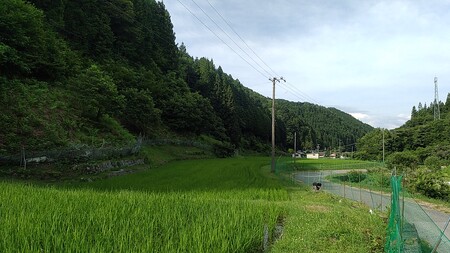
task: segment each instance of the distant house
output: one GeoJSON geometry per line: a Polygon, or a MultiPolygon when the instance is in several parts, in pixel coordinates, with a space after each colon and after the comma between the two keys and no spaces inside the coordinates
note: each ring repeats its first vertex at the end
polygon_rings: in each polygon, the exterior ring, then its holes
{"type": "Polygon", "coordinates": [[[307,159],[319,159],[319,153],[308,153],[307,155],[307,159]]]}
{"type": "Polygon", "coordinates": [[[335,153],[331,153],[330,156],[331,159],[335,159],[336,158],[336,154],[335,153]]]}
{"type": "Polygon", "coordinates": [[[301,151],[297,151],[296,153],[292,154],[292,157],[295,158],[301,158],[305,157],[305,153],[301,151]]]}

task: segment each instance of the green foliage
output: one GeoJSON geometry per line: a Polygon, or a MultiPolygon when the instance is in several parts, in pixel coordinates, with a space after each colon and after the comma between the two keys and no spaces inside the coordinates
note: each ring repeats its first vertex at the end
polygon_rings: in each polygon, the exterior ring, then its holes
{"type": "Polygon", "coordinates": [[[401,172],[411,170],[416,170],[418,166],[418,159],[413,152],[408,152],[404,151],[406,152],[397,152],[390,155],[387,159],[387,165],[390,170],[391,168],[391,170],[395,168],[398,172],[401,172]]]}
{"type": "Polygon", "coordinates": [[[443,164],[441,160],[437,156],[433,155],[434,156],[430,156],[425,159],[424,163],[427,168],[433,171],[437,171],[441,169],[441,167],[443,164]]]}
{"type": "Polygon", "coordinates": [[[89,118],[99,120],[102,115],[105,114],[118,115],[124,104],[124,97],[120,95],[112,78],[102,71],[101,71],[99,67],[95,65],[91,65],[91,66],[75,77],[70,81],[73,90],[79,90],[79,94],[77,104],[81,108],[83,115],[85,115],[89,118]]]}
{"type": "MultiPolygon", "coordinates": [[[[429,107],[420,103],[418,107],[413,107],[411,120],[407,121],[404,125],[397,129],[391,130],[384,130],[385,134],[385,151],[387,155],[397,152],[410,151],[414,152],[419,158],[419,163],[423,163],[427,157],[436,155],[442,160],[447,160],[449,157],[448,148],[450,144],[450,125],[449,108],[450,104],[440,104],[441,112],[441,120],[434,120],[433,102],[429,107]]],[[[380,153],[382,135],[380,137],[382,130],[377,129],[358,140],[358,151],[357,155],[362,159],[380,159],[380,153]]]]}
{"type": "Polygon", "coordinates": [[[376,160],[381,161],[382,159],[382,146],[383,134],[381,129],[376,129],[368,133],[358,140],[357,145],[357,150],[358,150],[355,154],[356,159],[367,160],[372,160],[372,161],[376,160]]]}
{"type": "Polygon", "coordinates": [[[102,115],[101,120],[100,118],[100,123],[103,124],[105,129],[107,129],[107,132],[109,132],[114,135],[116,135],[115,139],[123,140],[124,143],[129,142],[131,142],[135,140],[134,136],[127,131],[127,130],[123,128],[117,120],[113,118],[108,115],[102,115]]]}
{"type": "Polygon", "coordinates": [[[287,140],[289,148],[293,146],[294,138],[294,132],[297,132],[297,145],[298,149],[307,150],[315,150],[318,144],[322,150],[324,148],[337,150],[340,145],[342,145],[342,151],[352,151],[352,147],[356,140],[373,129],[372,127],[359,121],[347,114],[334,108],[327,108],[320,106],[307,103],[296,103],[283,100],[277,100],[277,111],[280,117],[286,125],[287,140]]]}
{"type": "Polygon", "coordinates": [[[161,122],[161,111],[155,107],[153,99],[150,92],[147,90],[140,90],[133,88],[128,88],[120,92],[124,95],[125,101],[125,106],[123,110],[122,122],[130,129],[134,132],[140,132],[144,134],[151,135],[152,131],[160,126],[161,122]]]}
{"type": "Polygon", "coordinates": [[[202,134],[201,138],[204,142],[212,146],[213,148],[213,152],[217,157],[226,158],[224,157],[229,157],[233,155],[235,151],[235,147],[230,143],[229,142],[219,141],[207,136],[203,135],[202,134]]]}
{"type": "Polygon", "coordinates": [[[66,130],[71,128],[70,122],[63,120],[64,115],[69,111],[67,103],[61,102],[64,98],[64,94],[58,90],[50,90],[46,83],[29,80],[8,80],[0,77],[0,88],[3,92],[1,101],[2,105],[2,113],[0,116],[0,151],[7,153],[18,153],[22,147],[40,149],[53,147],[57,145],[63,145],[67,143],[68,137],[66,130]]]}
{"type": "Polygon", "coordinates": [[[345,174],[338,174],[331,176],[331,180],[337,182],[346,182],[359,186],[367,187],[373,189],[377,189],[385,191],[389,191],[391,174],[390,172],[384,169],[376,168],[370,168],[366,173],[359,171],[351,171],[345,174]]]}
{"type": "Polygon", "coordinates": [[[434,171],[436,172],[431,171],[426,168],[422,168],[413,173],[411,182],[412,186],[416,191],[425,195],[431,198],[435,198],[444,200],[449,201],[450,199],[450,186],[448,183],[450,180],[450,176],[443,171],[434,171]]]}
{"type": "Polygon", "coordinates": [[[337,176],[341,181],[345,181],[353,183],[358,183],[366,179],[367,175],[364,173],[360,171],[352,171],[344,175],[341,175],[337,176]]]}
{"type": "MultiPolygon", "coordinates": [[[[45,147],[62,147],[76,143],[84,143],[90,145],[121,143],[129,139],[129,133],[156,137],[165,133],[191,136],[210,135],[222,144],[215,145],[217,154],[222,157],[233,154],[235,149],[250,149],[265,153],[271,140],[271,118],[268,99],[249,89],[206,58],[195,59],[188,54],[185,45],[177,47],[172,22],[163,2],[152,0],[112,0],[108,1],[88,0],[64,0],[60,1],[34,0],[30,3],[19,0],[5,0],[0,7],[0,49],[1,95],[10,97],[0,101],[2,107],[10,106],[2,116],[0,148],[1,152],[11,152],[23,144],[35,150],[45,147]],[[37,82],[54,100],[58,107],[45,108],[43,94],[34,95],[37,82]]],[[[353,143],[368,127],[339,111],[306,104],[287,104],[280,100],[280,116],[276,122],[276,143],[282,150],[292,146],[292,132],[299,130],[301,146],[313,149],[318,143],[323,147],[337,145],[340,139],[344,144],[353,143]]]]}
{"type": "Polygon", "coordinates": [[[44,22],[44,15],[41,11],[22,1],[18,0],[4,0],[0,7],[0,39],[0,73],[8,78],[21,77],[32,77],[42,81],[61,79],[72,70],[73,58],[77,57],[68,50],[64,41],[58,38],[55,33],[47,28],[44,22]]]}

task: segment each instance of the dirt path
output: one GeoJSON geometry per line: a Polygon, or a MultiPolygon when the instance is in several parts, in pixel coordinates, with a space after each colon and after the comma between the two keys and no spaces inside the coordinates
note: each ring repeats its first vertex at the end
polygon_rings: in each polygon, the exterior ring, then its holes
{"type": "MultiPolygon", "coordinates": [[[[380,192],[376,192],[364,189],[352,187],[330,182],[324,178],[329,175],[347,173],[347,171],[326,170],[328,171],[309,171],[299,172],[294,175],[295,180],[300,181],[308,185],[312,185],[313,182],[322,182],[323,186],[322,187],[323,190],[346,198],[364,203],[373,210],[381,210],[386,211],[390,206],[390,193],[380,192]]],[[[414,224],[418,232],[420,238],[427,241],[431,246],[435,245],[440,235],[440,231],[444,229],[446,223],[449,219],[449,214],[432,208],[428,205],[421,203],[419,204],[411,199],[405,199],[404,204],[404,218],[410,223],[414,224]]],[[[438,250],[438,252],[450,252],[450,228],[447,229],[438,250]]]]}

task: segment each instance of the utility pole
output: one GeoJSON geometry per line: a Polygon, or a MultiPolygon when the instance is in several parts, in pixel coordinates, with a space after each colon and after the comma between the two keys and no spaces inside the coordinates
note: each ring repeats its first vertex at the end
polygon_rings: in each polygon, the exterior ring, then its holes
{"type": "Polygon", "coordinates": [[[439,103],[438,86],[438,78],[436,77],[434,78],[435,90],[435,96],[433,110],[434,108],[434,120],[440,120],[440,112],[439,103]]]}
{"type": "Polygon", "coordinates": [[[341,156],[341,140],[339,140],[339,148],[338,150],[339,154],[339,158],[338,156],[339,160],[341,156]]]}
{"type": "Polygon", "coordinates": [[[296,142],[296,138],[297,134],[298,133],[294,132],[294,165],[295,163],[297,153],[296,142]]]}
{"type": "Polygon", "coordinates": [[[275,173],[275,86],[276,82],[280,82],[281,80],[285,82],[286,82],[284,78],[282,77],[279,78],[275,77],[270,79],[269,79],[273,84],[273,90],[272,109],[272,152],[271,171],[273,173],[275,173]]]}

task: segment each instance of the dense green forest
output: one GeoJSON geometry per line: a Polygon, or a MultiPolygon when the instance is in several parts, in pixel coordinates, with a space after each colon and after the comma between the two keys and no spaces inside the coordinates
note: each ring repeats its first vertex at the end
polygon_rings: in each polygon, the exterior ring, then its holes
{"type": "Polygon", "coordinates": [[[359,140],[357,144],[358,150],[356,157],[361,159],[372,160],[383,160],[383,137],[384,135],[385,160],[389,168],[405,175],[407,175],[405,183],[406,187],[414,192],[418,192],[430,197],[442,199],[450,201],[450,140],[450,93],[445,103],[439,102],[440,116],[435,118],[435,102],[428,105],[420,103],[412,108],[411,119],[402,126],[393,130],[376,129],[366,135],[359,140]]]}
{"type": "Polygon", "coordinates": [[[411,114],[411,119],[402,126],[396,129],[392,130],[375,129],[359,140],[357,144],[358,149],[357,156],[362,159],[371,160],[382,160],[382,151],[383,147],[382,143],[384,131],[385,147],[385,157],[398,152],[403,152],[413,154],[417,156],[417,163],[423,164],[426,159],[431,156],[436,156],[445,161],[450,161],[450,93],[445,103],[439,102],[440,114],[440,119],[434,119],[434,102],[429,105],[420,103],[417,107],[413,106],[411,114]]]}
{"type": "MultiPolygon", "coordinates": [[[[218,141],[230,150],[239,149],[249,149],[261,152],[268,150],[271,136],[271,116],[269,99],[245,87],[210,59],[193,57],[189,55],[185,46],[176,44],[170,16],[163,3],[153,0],[35,0],[27,2],[20,0],[4,0],[0,6],[0,154],[14,154],[25,148],[29,150],[47,150],[63,147],[94,146],[119,146],[132,142],[139,133],[149,138],[196,138],[203,136],[218,141]]],[[[373,128],[334,108],[329,109],[312,104],[277,101],[279,108],[277,120],[277,144],[281,151],[293,146],[292,132],[299,132],[298,147],[305,149],[352,143],[373,128]]]]}
{"type": "Polygon", "coordinates": [[[370,126],[362,123],[350,115],[334,108],[326,108],[322,106],[314,105],[309,103],[293,102],[281,100],[277,102],[277,111],[279,116],[286,125],[287,136],[287,140],[290,145],[294,140],[294,133],[297,132],[297,147],[302,150],[315,150],[319,144],[319,150],[330,149],[337,149],[341,146],[341,151],[351,151],[358,138],[374,129],[370,126]]]}

